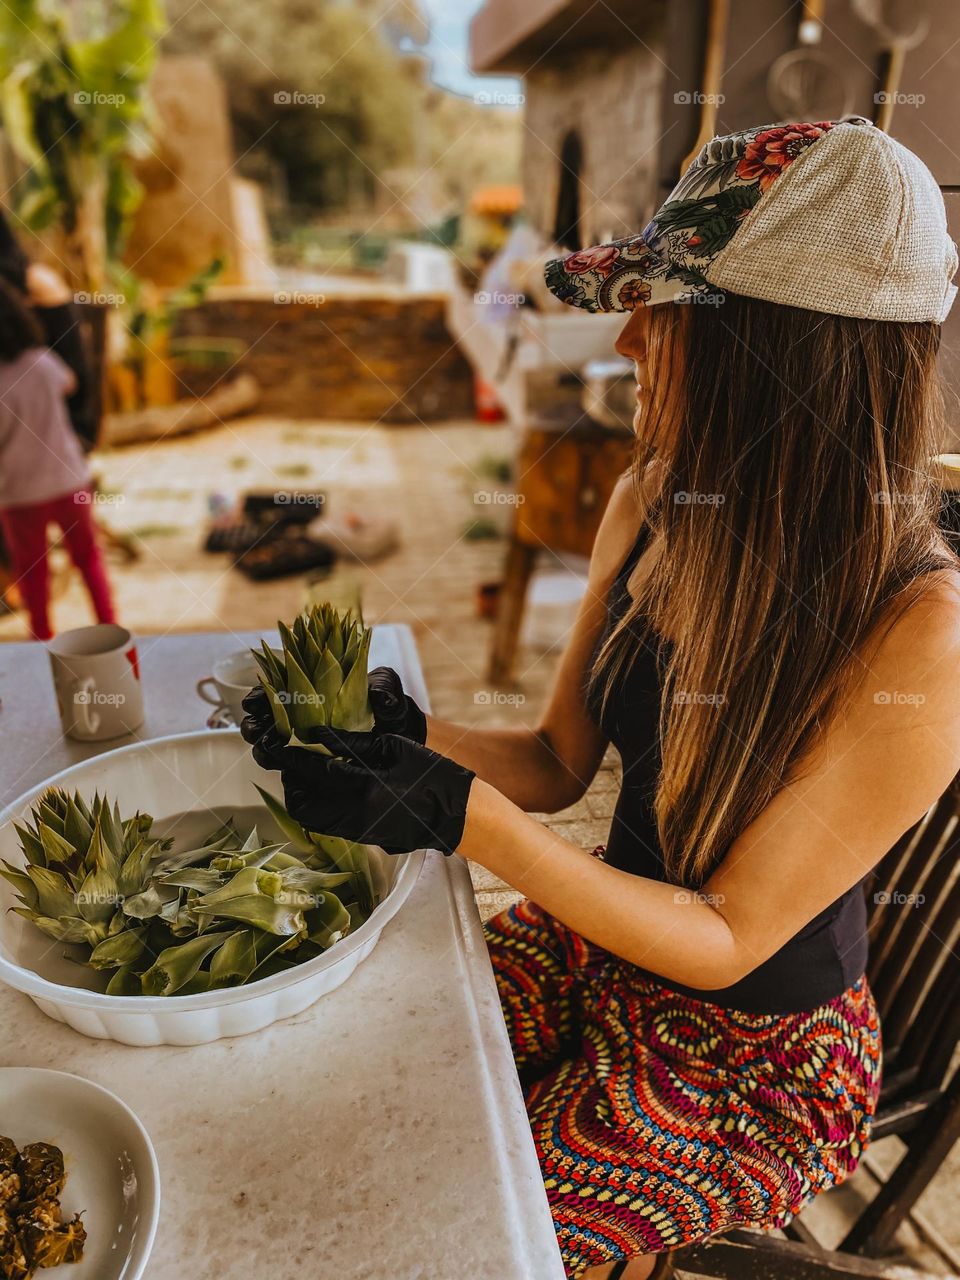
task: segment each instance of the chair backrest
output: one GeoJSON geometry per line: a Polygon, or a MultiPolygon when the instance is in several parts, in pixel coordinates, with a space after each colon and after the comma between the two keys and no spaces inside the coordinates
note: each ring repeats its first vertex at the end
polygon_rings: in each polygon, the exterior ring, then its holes
{"type": "Polygon", "coordinates": [[[884,1048],[884,1103],[890,1103],[937,1093],[946,1087],[960,1033],[960,775],[917,825],[905,833],[880,864],[866,886],[870,941],[868,975],[881,1018],[884,1048]]]}

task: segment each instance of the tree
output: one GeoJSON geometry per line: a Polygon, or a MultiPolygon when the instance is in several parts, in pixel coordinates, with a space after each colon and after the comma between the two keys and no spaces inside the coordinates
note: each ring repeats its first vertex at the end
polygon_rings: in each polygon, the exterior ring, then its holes
{"type": "Polygon", "coordinates": [[[348,5],[330,0],[214,0],[200,5],[191,0],[170,0],[171,27],[164,51],[191,53],[201,47],[226,78],[240,164],[249,173],[258,175],[257,151],[267,153],[260,177],[279,164],[291,202],[316,209],[335,208],[368,199],[381,171],[405,163],[412,154],[420,84],[397,46],[414,46],[424,40],[427,31],[412,0],[399,4],[374,0],[348,5]]]}

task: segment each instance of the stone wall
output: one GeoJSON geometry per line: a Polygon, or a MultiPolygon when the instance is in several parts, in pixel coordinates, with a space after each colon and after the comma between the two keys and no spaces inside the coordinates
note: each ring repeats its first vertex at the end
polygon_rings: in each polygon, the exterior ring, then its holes
{"type": "Polygon", "coordinates": [[[262,386],[261,412],[297,417],[415,423],[474,416],[472,371],[445,327],[445,300],[438,296],[414,296],[397,294],[328,296],[323,302],[307,301],[274,302],[273,296],[215,296],[178,317],[175,336],[241,339],[248,349],[235,368],[252,373],[262,386]]]}
{"type": "Polygon", "coordinates": [[[530,220],[549,237],[553,231],[562,170],[560,155],[565,137],[572,128],[579,132],[583,157],[580,188],[581,242],[587,244],[628,235],[644,225],[655,206],[660,135],[663,65],[654,44],[625,39],[623,49],[575,51],[541,62],[524,77],[525,117],[523,183],[530,220]]]}

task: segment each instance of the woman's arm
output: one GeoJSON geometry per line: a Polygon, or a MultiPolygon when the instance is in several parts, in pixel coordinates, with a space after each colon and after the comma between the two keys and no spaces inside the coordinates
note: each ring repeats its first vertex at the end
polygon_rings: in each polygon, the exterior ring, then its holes
{"type": "Polygon", "coordinates": [[[606,599],[613,581],[639,533],[639,513],[631,476],[619,480],[605,511],[592,554],[587,587],[544,714],[536,728],[471,728],[427,717],[427,746],[467,767],[525,811],[552,812],[574,803],[585,791],[596,773],[606,745],[604,736],[587,711],[583,690],[595,646],[606,619],[606,599]]]}
{"type": "Polygon", "coordinates": [[[623,958],[680,985],[716,990],[733,984],[766,960],[829,904],[860,881],[944,791],[960,769],[960,584],[938,586],[894,625],[869,657],[867,673],[837,722],[829,728],[802,777],[788,783],[736,841],[700,895],[611,868],[548,831],[479,779],[471,787],[464,838],[458,851],[496,873],[581,935],[623,958]]]}

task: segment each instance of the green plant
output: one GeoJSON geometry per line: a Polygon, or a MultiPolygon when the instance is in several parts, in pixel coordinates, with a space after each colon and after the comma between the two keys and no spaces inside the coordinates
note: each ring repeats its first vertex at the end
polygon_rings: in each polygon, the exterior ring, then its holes
{"type": "Polygon", "coordinates": [[[153,67],[164,20],[160,0],[113,0],[106,22],[100,7],[59,6],[52,0],[11,0],[0,7],[0,73],[3,79],[0,107],[4,132],[27,170],[18,185],[18,215],[33,231],[59,225],[65,237],[61,255],[75,290],[102,290],[107,282],[108,262],[118,257],[127,223],[143,193],[131,169],[131,157],[146,148],[148,115],[144,90],[153,67]],[[89,30],[78,31],[82,16],[89,30]]]}
{"type": "Polygon", "coordinates": [[[32,824],[16,826],[25,860],[23,868],[4,861],[0,874],[14,886],[20,904],[13,909],[54,940],[79,948],[79,962],[110,976],[106,993],[121,995],[174,995],[239,985],[317,957],[368,916],[375,903],[365,848],[335,838],[311,837],[291,819],[278,800],[261,790],[264,802],[288,841],[263,842],[255,827],[243,838],[231,823],[222,824],[197,847],[173,852],[171,841],[151,837],[153,818],[143,813],[123,821],[116,805],[97,795],[89,807],[80,796],[52,789],[32,808],[32,824]]]}
{"type": "Polygon", "coordinates": [[[342,615],[327,602],[297,616],[291,628],[278,623],[283,648],[278,653],[263,642],[261,651],[252,651],[261,671],[261,682],[269,697],[277,729],[286,740],[325,754],[325,746],[309,743],[310,730],[323,725],[365,732],[373,727],[373,717],[368,698],[367,667],[371,631],[349,613],[342,615]]]}

